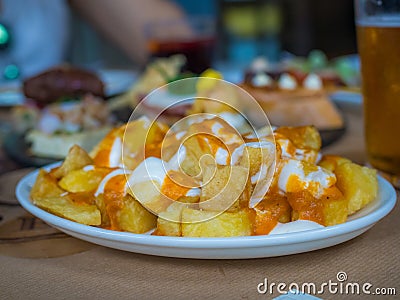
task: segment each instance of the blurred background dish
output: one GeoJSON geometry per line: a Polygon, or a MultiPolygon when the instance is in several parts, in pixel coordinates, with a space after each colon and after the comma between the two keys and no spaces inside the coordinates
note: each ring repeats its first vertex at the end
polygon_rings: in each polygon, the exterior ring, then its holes
{"type": "Polygon", "coordinates": [[[18,105],[22,105],[24,103],[25,99],[24,95],[21,93],[19,84],[10,84],[6,85],[2,85],[0,88],[0,107],[10,107],[18,105]]]}
{"type": "MultiPolygon", "coordinates": [[[[127,91],[134,82],[137,77],[137,72],[132,70],[112,69],[101,69],[94,72],[97,74],[104,84],[104,89],[105,97],[112,97],[120,94],[127,91]]],[[[10,107],[24,104],[25,100],[25,97],[22,91],[22,85],[20,81],[13,81],[13,82],[4,84],[0,86],[0,107],[10,107]]]]}
{"type": "MultiPolygon", "coordinates": [[[[11,128],[9,108],[24,104],[34,115],[36,110],[28,105],[22,93],[21,82],[55,65],[67,64],[94,71],[104,84],[104,96],[107,100],[107,107],[117,119],[126,121],[135,105],[155,88],[172,81],[201,73],[210,66],[220,72],[226,80],[238,84],[245,84],[248,90],[263,98],[271,91],[252,85],[252,71],[253,62],[262,57],[267,61],[268,67],[286,67],[278,72],[283,78],[295,77],[298,86],[302,86],[303,82],[322,80],[325,94],[296,90],[310,99],[323,98],[325,108],[321,109],[321,115],[330,111],[335,112],[337,122],[331,126],[319,126],[323,139],[327,130],[329,143],[335,141],[345,129],[345,122],[328,96],[337,103],[350,100],[359,103],[359,60],[356,51],[353,4],[345,0],[326,3],[315,0],[305,0],[300,3],[294,1],[260,0],[208,0],[202,1],[174,0],[168,1],[150,0],[137,6],[136,1],[112,4],[108,1],[68,1],[33,0],[27,5],[21,0],[3,0],[1,13],[0,66],[0,98],[2,135],[11,128]],[[24,12],[19,9],[20,5],[25,5],[24,12]],[[39,2],[44,5],[34,5],[39,2]],[[310,75],[312,80],[306,80],[310,75]]],[[[280,90],[277,102],[281,106],[287,105],[301,117],[302,111],[295,105],[291,105],[289,99],[296,93],[280,90]]],[[[265,107],[274,123],[279,115],[265,107]]],[[[183,114],[181,109],[171,111],[171,116],[183,114]]],[[[162,98],[151,102],[152,110],[162,98]]],[[[266,70],[266,75],[273,76],[266,70]]]]}

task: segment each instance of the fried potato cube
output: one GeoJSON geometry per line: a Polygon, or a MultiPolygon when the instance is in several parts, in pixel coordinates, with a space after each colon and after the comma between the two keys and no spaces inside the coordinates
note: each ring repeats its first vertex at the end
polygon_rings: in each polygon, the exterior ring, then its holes
{"type": "Polygon", "coordinates": [[[337,186],[344,195],[348,203],[348,213],[349,215],[354,213],[365,206],[376,198],[378,190],[378,183],[376,170],[361,166],[350,162],[338,164],[334,172],[337,178],[337,186]]]}
{"type": "Polygon", "coordinates": [[[77,203],[71,200],[68,195],[61,196],[66,193],[66,192],[58,186],[55,178],[43,170],[40,170],[37,178],[30,195],[34,204],[43,209],[51,213],[76,222],[88,225],[101,225],[101,217],[100,212],[95,205],[92,205],[84,203],[77,203]]]}
{"type": "Polygon", "coordinates": [[[313,126],[301,126],[297,127],[280,127],[275,130],[275,132],[283,135],[287,137],[297,148],[304,149],[311,149],[317,151],[319,151],[321,147],[321,138],[319,133],[317,129],[313,126]]]}
{"type": "Polygon", "coordinates": [[[46,198],[57,197],[66,192],[57,185],[57,180],[44,170],[42,168],[39,172],[35,182],[30,192],[30,196],[34,204],[38,200],[46,198]]]}
{"type": "Polygon", "coordinates": [[[144,208],[139,202],[129,195],[126,195],[123,200],[124,204],[118,214],[119,226],[121,230],[136,233],[144,233],[156,227],[157,217],[144,208]]]}
{"type": "Polygon", "coordinates": [[[334,186],[327,189],[321,197],[317,199],[311,193],[306,190],[292,193],[287,193],[287,199],[292,208],[292,221],[300,219],[313,221],[325,226],[329,226],[344,223],[347,218],[347,201],[346,199],[337,187],[334,186]]]}
{"type": "Polygon", "coordinates": [[[349,159],[342,157],[334,155],[324,155],[318,164],[320,166],[333,172],[336,170],[337,166],[338,166],[344,163],[351,163],[351,161],[349,159]]]}
{"type": "Polygon", "coordinates": [[[239,160],[239,165],[244,167],[249,168],[249,176],[253,176],[259,173],[260,169],[263,164],[267,166],[273,165],[275,157],[275,146],[271,142],[270,146],[265,142],[259,143],[259,147],[244,147],[243,154],[239,160]]]}
{"type": "Polygon", "coordinates": [[[186,203],[178,202],[174,202],[165,210],[167,211],[162,212],[158,215],[157,224],[157,228],[153,234],[163,236],[182,236],[182,230],[181,223],[182,211],[187,205],[186,203]]]}
{"type": "Polygon", "coordinates": [[[76,203],[72,201],[66,196],[63,197],[59,196],[57,197],[41,198],[35,200],[34,204],[43,209],[51,213],[59,216],[63,218],[83,224],[88,225],[92,225],[96,226],[101,224],[101,217],[100,212],[95,205],[90,205],[82,203],[76,203]]]}
{"type": "Polygon", "coordinates": [[[150,180],[133,185],[129,186],[128,190],[128,194],[129,194],[139,201],[143,206],[155,213],[159,213],[166,210],[173,201],[167,197],[164,196],[161,192],[161,188],[159,182],[154,180],[150,180]]]}
{"type": "Polygon", "coordinates": [[[142,117],[138,119],[128,123],[124,127],[124,133],[125,137],[124,142],[124,150],[130,153],[136,153],[147,144],[156,144],[162,141],[168,129],[165,125],[159,122],[152,122],[146,117],[142,117]]]}
{"type": "Polygon", "coordinates": [[[109,228],[111,224],[110,219],[107,212],[106,207],[106,205],[104,199],[104,194],[101,194],[96,197],[95,198],[95,203],[101,214],[101,226],[104,228],[109,228]]]}
{"type": "Polygon", "coordinates": [[[69,151],[69,152],[61,166],[53,172],[52,173],[53,176],[58,179],[63,177],[70,172],[74,170],[77,170],[82,168],[85,166],[93,164],[93,160],[85,150],[77,145],[74,145],[69,151]]]}
{"type": "Polygon", "coordinates": [[[286,223],[291,221],[291,212],[292,210],[289,204],[285,195],[278,193],[269,192],[265,195],[263,199],[254,209],[255,213],[254,228],[254,233],[257,235],[263,235],[267,234],[276,226],[278,222],[282,223],[286,223]]]}
{"type": "MultiPolygon", "coordinates": [[[[199,162],[199,158],[197,158],[194,152],[190,149],[190,148],[186,150],[186,155],[182,162],[181,163],[181,167],[184,173],[190,176],[194,177],[200,174],[201,172],[200,164],[199,162]]],[[[185,146],[186,148],[186,143],[185,146]]]]}
{"type": "Polygon", "coordinates": [[[249,191],[251,187],[248,183],[248,169],[240,166],[220,166],[208,165],[205,167],[203,181],[207,183],[202,187],[201,191],[199,207],[202,209],[210,211],[217,211],[221,212],[226,211],[237,211],[240,207],[240,203],[248,203],[249,191]]]}
{"type": "Polygon", "coordinates": [[[219,237],[242,236],[248,236],[253,234],[252,225],[253,213],[249,210],[243,210],[236,212],[226,212],[222,213],[198,210],[187,208],[182,210],[182,236],[191,237],[219,237]]]}
{"type": "Polygon", "coordinates": [[[96,169],[85,171],[84,169],[74,170],[66,174],[58,183],[60,187],[69,192],[86,192],[95,190],[98,186],[101,181],[111,170],[106,168],[94,168],[96,169]]]}
{"type": "Polygon", "coordinates": [[[205,157],[206,154],[212,156],[212,152],[209,143],[213,142],[218,145],[219,141],[214,137],[213,137],[208,134],[196,134],[196,129],[192,126],[188,129],[187,137],[182,145],[186,148],[186,154],[182,161],[180,166],[185,173],[192,177],[196,176],[201,175],[201,171],[200,160],[205,157]]]}
{"type": "Polygon", "coordinates": [[[157,221],[157,228],[153,234],[155,235],[168,236],[182,236],[181,218],[182,214],[182,210],[189,207],[193,208],[196,207],[200,197],[181,196],[177,201],[173,203],[163,212],[159,213],[157,221]]]}
{"type": "Polygon", "coordinates": [[[331,188],[331,192],[324,196],[323,200],[323,204],[324,226],[331,226],[344,223],[347,219],[348,214],[347,213],[348,202],[346,198],[341,193],[337,193],[340,191],[336,188],[331,188]]]}

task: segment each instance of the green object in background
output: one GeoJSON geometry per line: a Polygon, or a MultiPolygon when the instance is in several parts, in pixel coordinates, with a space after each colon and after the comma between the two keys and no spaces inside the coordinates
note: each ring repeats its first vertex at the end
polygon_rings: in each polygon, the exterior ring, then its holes
{"type": "MultiPolygon", "coordinates": [[[[172,94],[180,95],[193,94],[196,92],[196,84],[197,80],[186,80],[188,81],[183,81],[179,84],[177,85],[171,84],[173,85],[168,85],[168,91],[172,94]]],[[[169,80],[168,83],[170,83],[178,80],[190,78],[195,78],[195,75],[192,73],[181,73],[176,77],[169,80]]]]}
{"type": "Polygon", "coordinates": [[[20,74],[19,68],[15,65],[13,64],[11,64],[6,66],[3,72],[3,77],[8,80],[13,80],[18,78],[20,74]]]}
{"type": "Polygon", "coordinates": [[[309,68],[311,71],[320,70],[328,66],[328,60],[326,55],[323,51],[319,50],[313,50],[309,53],[308,60],[309,68]]]}
{"type": "Polygon", "coordinates": [[[0,49],[4,49],[7,48],[10,42],[10,35],[9,31],[6,26],[0,23],[0,49]]]}
{"type": "Polygon", "coordinates": [[[359,68],[355,67],[354,60],[347,56],[336,59],[334,62],[334,68],[337,73],[341,79],[346,85],[351,86],[360,86],[361,82],[360,76],[360,72],[359,68]]]}
{"type": "Polygon", "coordinates": [[[250,3],[246,5],[227,7],[223,13],[223,20],[224,26],[229,33],[235,36],[245,38],[259,36],[267,34],[278,34],[280,31],[282,23],[281,16],[281,12],[279,6],[269,3],[261,5],[257,5],[250,3]]]}

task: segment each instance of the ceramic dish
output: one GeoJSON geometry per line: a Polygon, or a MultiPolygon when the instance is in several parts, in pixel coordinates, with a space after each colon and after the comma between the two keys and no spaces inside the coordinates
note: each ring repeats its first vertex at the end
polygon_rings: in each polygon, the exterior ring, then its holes
{"type": "MultiPolygon", "coordinates": [[[[84,225],[58,217],[39,208],[32,204],[29,196],[30,190],[35,181],[38,171],[36,170],[21,179],[16,188],[16,195],[21,205],[28,211],[48,224],[74,237],[100,245],[121,250],[138,253],[161,256],[184,258],[211,259],[241,259],[280,256],[311,251],[332,246],[349,240],[361,234],[370,228],[378,221],[388,214],[394,206],[396,201],[396,194],[392,186],[384,178],[379,177],[379,192],[377,198],[367,206],[349,218],[347,222],[339,225],[299,232],[261,236],[254,236],[223,238],[193,238],[158,236],[154,236],[146,234],[137,234],[108,230],[84,225]]],[[[50,168],[56,166],[52,164],[46,168],[50,168]]]]}

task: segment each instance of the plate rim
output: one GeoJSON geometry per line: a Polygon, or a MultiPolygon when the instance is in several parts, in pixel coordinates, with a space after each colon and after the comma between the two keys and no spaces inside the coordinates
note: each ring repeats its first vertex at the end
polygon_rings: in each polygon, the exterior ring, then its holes
{"type": "MultiPolygon", "coordinates": [[[[32,203],[29,194],[31,187],[30,183],[33,183],[40,169],[37,169],[24,176],[18,183],[16,189],[16,196],[22,207],[32,214],[50,225],[59,229],[98,239],[103,239],[109,242],[116,242],[135,245],[146,246],[167,247],[171,248],[204,249],[253,248],[295,244],[311,242],[349,234],[372,226],[388,214],[395,206],[397,199],[396,192],[390,183],[378,175],[379,192],[380,198],[373,200],[381,202],[374,210],[365,215],[338,225],[304,231],[280,234],[255,236],[227,237],[184,237],[156,236],[145,234],[140,234],[110,230],[82,224],[69,220],[63,218],[43,210],[32,203]]],[[[50,168],[60,164],[60,163],[46,165],[45,169],[50,168]]]]}

